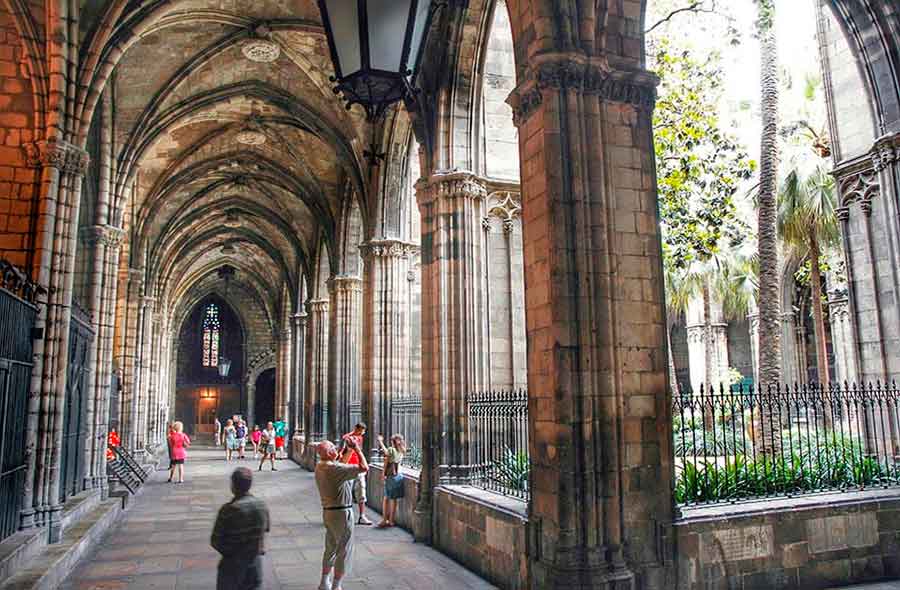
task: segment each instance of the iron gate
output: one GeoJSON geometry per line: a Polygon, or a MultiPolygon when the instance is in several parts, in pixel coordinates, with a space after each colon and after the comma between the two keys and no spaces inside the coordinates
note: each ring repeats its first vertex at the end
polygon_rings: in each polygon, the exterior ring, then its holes
{"type": "Polygon", "coordinates": [[[0,261],[0,350],[0,416],[2,420],[0,427],[0,542],[18,529],[22,490],[26,471],[25,448],[27,403],[32,369],[32,332],[37,312],[36,307],[5,288],[5,286],[21,291],[25,280],[20,273],[4,261],[0,261]]]}
{"type": "Polygon", "coordinates": [[[85,407],[87,392],[88,351],[93,339],[93,334],[87,314],[73,304],[70,324],[68,345],[69,349],[63,429],[60,492],[60,502],[64,502],[69,497],[82,491],[82,482],[84,474],[84,459],[87,429],[85,422],[85,407]]]}

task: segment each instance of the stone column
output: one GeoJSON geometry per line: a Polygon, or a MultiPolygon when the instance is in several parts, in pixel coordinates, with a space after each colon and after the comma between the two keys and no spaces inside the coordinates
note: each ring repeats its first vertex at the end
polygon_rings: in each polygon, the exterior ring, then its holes
{"type": "Polygon", "coordinates": [[[488,382],[489,357],[487,353],[488,331],[485,237],[482,227],[487,193],[484,181],[469,173],[461,172],[436,173],[417,184],[417,198],[421,214],[422,332],[422,431],[423,461],[420,477],[420,490],[416,511],[415,536],[422,541],[431,539],[432,507],[432,491],[438,480],[441,465],[454,466],[455,475],[464,480],[466,474],[461,467],[468,464],[467,424],[465,394],[484,388],[488,382]]]}
{"type": "Polygon", "coordinates": [[[375,432],[391,434],[390,408],[392,395],[408,394],[407,364],[411,346],[409,298],[410,283],[408,274],[410,259],[418,249],[417,245],[393,239],[371,240],[362,247],[365,270],[366,289],[364,295],[363,348],[362,420],[375,432]]]}
{"type": "MultiPolygon", "coordinates": [[[[801,365],[797,343],[797,326],[795,313],[792,311],[782,313],[782,377],[785,384],[790,385],[795,383],[799,383],[804,380],[800,372],[801,365]]],[[[770,384],[762,384],[767,387],[770,384]]]]}
{"type": "Polygon", "coordinates": [[[134,453],[143,453],[147,445],[148,427],[148,415],[153,396],[152,371],[152,354],[154,327],[154,314],[156,299],[145,295],[140,300],[141,310],[140,315],[139,350],[136,362],[138,374],[136,382],[137,392],[135,403],[135,423],[132,435],[133,443],[132,448],[134,453]]]}
{"type": "Polygon", "coordinates": [[[846,290],[832,290],[829,294],[828,306],[833,348],[835,357],[835,384],[852,384],[858,382],[858,376],[855,358],[856,345],[851,322],[850,302],[846,290]]]}
{"type": "Polygon", "coordinates": [[[114,321],[114,297],[110,300],[109,287],[117,283],[118,251],[124,232],[120,229],[109,226],[98,225],[82,229],[82,247],[90,248],[92,262],[88,279],[88,311],[95,337],[90,350],[85,417],[85,421],[88,426],[88,438],[86,442],[84,461],[85,469],[83,485],[85,489],[105,488],[105,468],[106,428],[111,358],[109,351],[114,321]]]}
{"type": "Polygon", "coordinates": [[[531,482],[529,513],[529,550],[532,588],[627,589],[665,587],[665,563],[671,559],[672,484],[671,401],[667,395],[664,293],[651,121],[657,79],[647,72],[610,70],[604,60],[564,52],[532,55],[510,100],[519,131],[522,179],[526,283],[531,482]]]}
{"type": "Polygon", "coordinates": [[[307,376],[307,388],[308,396],[305,410],[309,427],[308,440],[320,440],[330,433],[326,433],[326,415],[328,391],[329,303],[329,299],[309,301],[307,305],[308,313],[308,333],[307,362],[309,369],[307,376]]]}
{"type": "Polygon", "coordinates": [[[137,395],[137,368],[139,342],[138,338],[140,322],[140,300],[143,287],[143,270],[130,267],[121,279],[126,286],[122,308],[119,313],[122,343],[120,348],[118,364],[122,373],[121,394],[119,402],[118,431],[123,444],[130,450],[134,450],[137,437],[136,431],[137,395]]]}
{"type": "Polygon", "coordinates": [[[95,341],[97,351],[97,367],[95,387],[93,394],[95,401],[94,451],[92,464],[96,484],[100,489],[103,500],[108,496],[108,486],[106,472],[106,452],[109,416],[110,389],[112,376],[113,352],[118,285],[119,256],[121,244],[125,234],[122,229],[104,225],[102,240],[105,249],[99,288],[101,293],[97,317],[97,327],[95,341]]]}
{"type": "Polygon", "coordinates": [[[330,318],[331,322],[329,352],[328,390],[331,394],[328,405],[329,419],[328,430],[333,438],[351,430],[350,409],[351,403],[359,403],[362,356],[362,333],[361,329],[362,303],[362,279],[355,276],[336,276],[329,280],[329,289],[331,293],[330,318]]]}
{"type": "Polygon", "coordinates": [[[753,373],[753,377],[754,385],[758,384],[759,380],[759,314],[755,311],[747,316],[748,322],[751,346],[751,354],[753,373]]]}
{"type": "Polygon", "coordinates": [[[293,338],[292,329],[289,324],[281,333],[281,337],[278,343],[278,359],[276,367],[277,385],[276,394],[275,419],[283,419],[288,426],[291,422],[291,402],[292,398],[291,381],[293,377],[293,367],[291,354],[293,345],[293,338]]]}
{"type": "Polygon", "coordinates": [[[35,360],[28,403],[25,450],[26,456],[25,484],[22,491],[21,527],[47,526],[49,542],[58,542],[62,534],[61,505],[59,501],[63,424],[68,368],[68,339],[82,180],[89,160],[87,152],[63,140],[35,142],[24,146],[29,166],[41,169],[41,182],[35,220],[36,232],[34,259],[36,283],[47,289],[46,299],[40,308],[34,327],[40,337],[35,340],[34,353],[35,360]]]}
{"type": "MultiPolygon", "coordinates": [[[[291,316],[292,323],[293,345],[292,354],[293,367],[292,384],[292,407],[291,414],[293,422],[288,424],[288,431],[291,436],[298,431],[309,432],[308,427],[305,422],[306,384],[306,353],[307,315],[304,311],[291,316]]],[[[288,450],[292,449],[294,445],[288,444],[288,450]]]]}

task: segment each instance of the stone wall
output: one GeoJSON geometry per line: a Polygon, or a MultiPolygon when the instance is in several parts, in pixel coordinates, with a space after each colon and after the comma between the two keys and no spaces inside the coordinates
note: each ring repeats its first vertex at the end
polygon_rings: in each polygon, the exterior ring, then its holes
{"type": "Polygon", "coordinates": [[[32,201],[40,179],[37,168],[29,166],[23,146],[34,139],[33,134],[35,105],[30,78],[21,40],[12,16],[7,10],[7,3],[0,6],[0,164],[0,241],[0,257],[22,267],[27,267],[29,260],[25,252],[31,248],[32,217],[32,201]]]}
{"type": "MultiPolygon", "coordinates": [[[[527,523],[525,503],[466,486],[438,486],[435,490],[433,518],[433,546],[476,573],[502,588],[511,590],[527,587],[526,529],[527,523]]],[[[396,523],[404,529],[412,530],[419,480],[417,472],[405,469],[405,498],[399,502],[396,523]]],[[[368,506],[380,512],[383,496],[382,469],[373,465],[368,480],[368,506]]]]}
{"type": "Polygon", "coordinates": [[[679,590],[722,589],[755,590],[821,589],[900,576],[900,497],[896,490],[863,493],[829,494],[811,498],[787,499],[738,507],[733,506],[688,510],[675,526],[679,590]]]}

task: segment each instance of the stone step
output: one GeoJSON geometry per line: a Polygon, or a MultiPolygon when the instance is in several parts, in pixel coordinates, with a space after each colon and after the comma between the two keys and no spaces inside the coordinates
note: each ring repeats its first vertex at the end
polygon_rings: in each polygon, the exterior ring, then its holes
{"type": "Polygon", "coordinates": [[[111,498],[100,503],[82,518],[63,531],[63,537],[60,543],[47,546],[45,550],[15,575],[0,586],[0,590],[54,590],[69,575],[83,555],[94,545],[117,520],[122,512],[122,501],[117,498],[111,498]]]}

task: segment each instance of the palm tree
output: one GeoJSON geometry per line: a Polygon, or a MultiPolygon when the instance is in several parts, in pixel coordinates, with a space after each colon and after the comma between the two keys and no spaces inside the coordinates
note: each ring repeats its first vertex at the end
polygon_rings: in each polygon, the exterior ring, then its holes
{"type": "Polygon", "coordinates": [[[774,23],[774,0],[756,0],[758,11],[757,23],[761,54],[761,103],[762,125],[758,206],[759,300],[759,372],[761,384],[769,385],[778,383],[781,378],[781,328],[779,288],[777,218],[777,200],[776,196],[778,165],[778,102],[779,98],[777,46],[774,23]]]}
{"type": "MultiPolygon", "coordinates": [[[[684,269],[665,268],[666,302],[670,319],[667,326],[667,331],[671,330],[672,320],[686,311],[690,302],[699,297],[702,301],[702,319],[704,331],[705,383],[708,387],[715,387],[722,376],[715,373],[713,338],[712,301],[722,301],[725,319],[744,319],[756,298],[757,284],[755,258],[747,255],[743,247],[715,251],[705,260],[696,260],[684,269]]],[[[674,361],[671,352],[671,339],[668,333],[669,340],[669,377],[674,393],[677,389],[674,361]]]]}
{"type": "Polygon", "coordinates": [[[821,163],[806,177],[797,166],[788,174],[781,188],[779,197],[778,230],[785,243],[795,249],[798,255],[809,259],[811,267],[810,283],[816,350],[816,358],[820,384],[826,387],[831,383],[828,369],[824,317],[822,301],[823,289],[820,268],[820,258],[824,248],[836,246],[840,236],[836,213],[836,201],[834,180],[821,163]]]}

